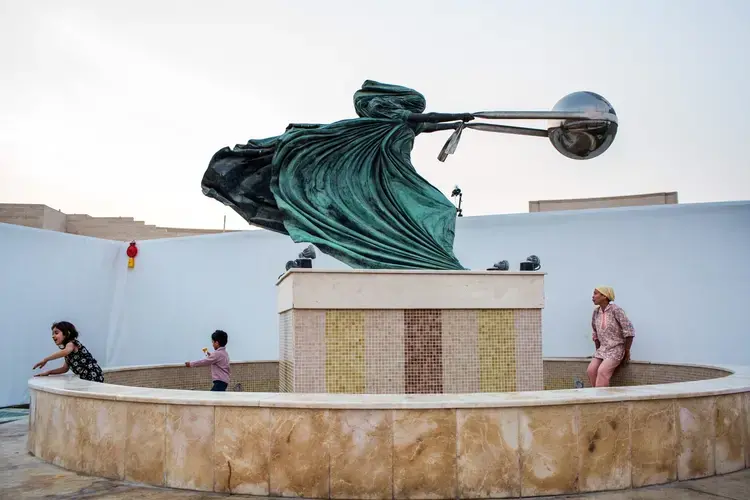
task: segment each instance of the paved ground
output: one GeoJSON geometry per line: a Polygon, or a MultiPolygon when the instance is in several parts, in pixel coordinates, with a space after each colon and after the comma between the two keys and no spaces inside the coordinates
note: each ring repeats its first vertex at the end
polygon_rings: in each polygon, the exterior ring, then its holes
{"type": "MultiPolygon", "coordinates": [[[[42,499],[47,500],[103,499],[112,500],[191,500],[225,498],[229,495],[169,490],[150,488],[78,475],[40,461],[26,452],[27,418],[0,425],[0,500],[42,499]]],[[[668,486],[616,492],[544,498],[595,500],[750,500],[750,469],[738,473],[695,481],[678,483],[668,486]]],[[[233,494],[232,498],[253,498],[233,494]]]]}

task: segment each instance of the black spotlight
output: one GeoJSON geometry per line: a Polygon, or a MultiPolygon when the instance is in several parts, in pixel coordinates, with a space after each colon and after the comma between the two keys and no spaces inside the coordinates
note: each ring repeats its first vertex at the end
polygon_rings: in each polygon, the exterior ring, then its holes
{"type": "Polygon", "coordinates": [[[316,253],[313,245],[310,245],[306,248],[299,254],[298,259],[287,261],[285,268],[287,271],[292,268],[312,268],[312,260],[316,258],[316,253]]]}
{"type": "Polygon", "coordinates": [[[507,260],[503,260],[493,264],[492,268],[487,268],[488,271],[508,271],[509,269],[509,264],[507,260]]]}
{"type": "Polygon", "coordinates": [[[520,263],[520,271],[538,271],[541,267],[541,263],[539,257],[535,255],[530,255],[532,256],[527,257],[526,261],[520,263]]]}

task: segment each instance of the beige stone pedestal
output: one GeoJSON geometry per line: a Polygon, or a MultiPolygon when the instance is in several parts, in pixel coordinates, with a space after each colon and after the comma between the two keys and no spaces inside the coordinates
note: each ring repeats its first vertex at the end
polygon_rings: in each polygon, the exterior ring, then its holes
{"type": "Polygon", "coordinates": [[[347,270],[292,269],[277,282],[280,344],[280,391],[286,392],[331,393],[460,393],[543,390],[541,313],[544,305],[544,274],[540,272],[347,270]]]}

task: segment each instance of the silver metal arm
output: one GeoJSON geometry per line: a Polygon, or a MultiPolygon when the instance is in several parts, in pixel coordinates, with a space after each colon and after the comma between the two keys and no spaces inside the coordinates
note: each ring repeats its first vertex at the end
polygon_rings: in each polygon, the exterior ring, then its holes
{"type": "Polygon", "coordinates": [[[521,127],[482,123],[471,122],[464,125],[466,128],[499,133],[507,133],[517,135],[521,135],[541,137],[548,137],[549,134],[547,130],[521,127]]]}
{"type": "Polygon", "coordinates": [[[616,114],[612,113],[591,110],[592,111],[492,111],[484,111],[471,114],[476,118],[512,120],[546,120],[555,121],[578,120],[592,120],[607,121],[613,123],[619,123],[616,114]]]}
{"type": "Polygon", "coordinates": [[[455,152],[464,128],[501,133],[541,137],[547,137],[556,149],[566,157],[579,160],[595,158],[608,149],[614,140],[618,129],[618,119],[614,109],[608,101],[598,94],[592,92],[585,91],[571,93],[558,101],[551,111],[482,111],[470,114],[475,118],[498,120],[547,120],[546,129],[530,128],[472,122],[460,124],[446,143],[438,157],[439,161],[445,161],[449,155],[455,152]]]}
{"type": "Polygon", "coordinates": [[[523,119],[527,120],[548,119],[555,119],[559,120],[570,119],[581,119],[590,118],[589,113],[584,111],[579,112],[563,111],[565,112],[545,111],[481,111],[472,114],[475,118],[494,119],[523,119]]]}

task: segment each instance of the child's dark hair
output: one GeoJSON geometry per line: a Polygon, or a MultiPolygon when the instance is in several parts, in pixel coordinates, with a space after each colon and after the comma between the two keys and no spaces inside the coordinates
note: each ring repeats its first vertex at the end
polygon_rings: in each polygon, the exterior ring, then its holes
{"type": "Polygon", "coordinates": [[[211,336],[212,340],[217,342],[220,346],[220,347],[224,347],[227,345],[228,341],[228,335],[225,331],[221,330],[216,330],[211,336]]]}
{"type": "Polygon", "coordinates": [[[63,345],[65,345],[69,342],[78,339],[78,332],[73,324],[69,322],[65,321],[61,321],[52,324],[51,330],[58,329],[63,333],[63,345]]]}

